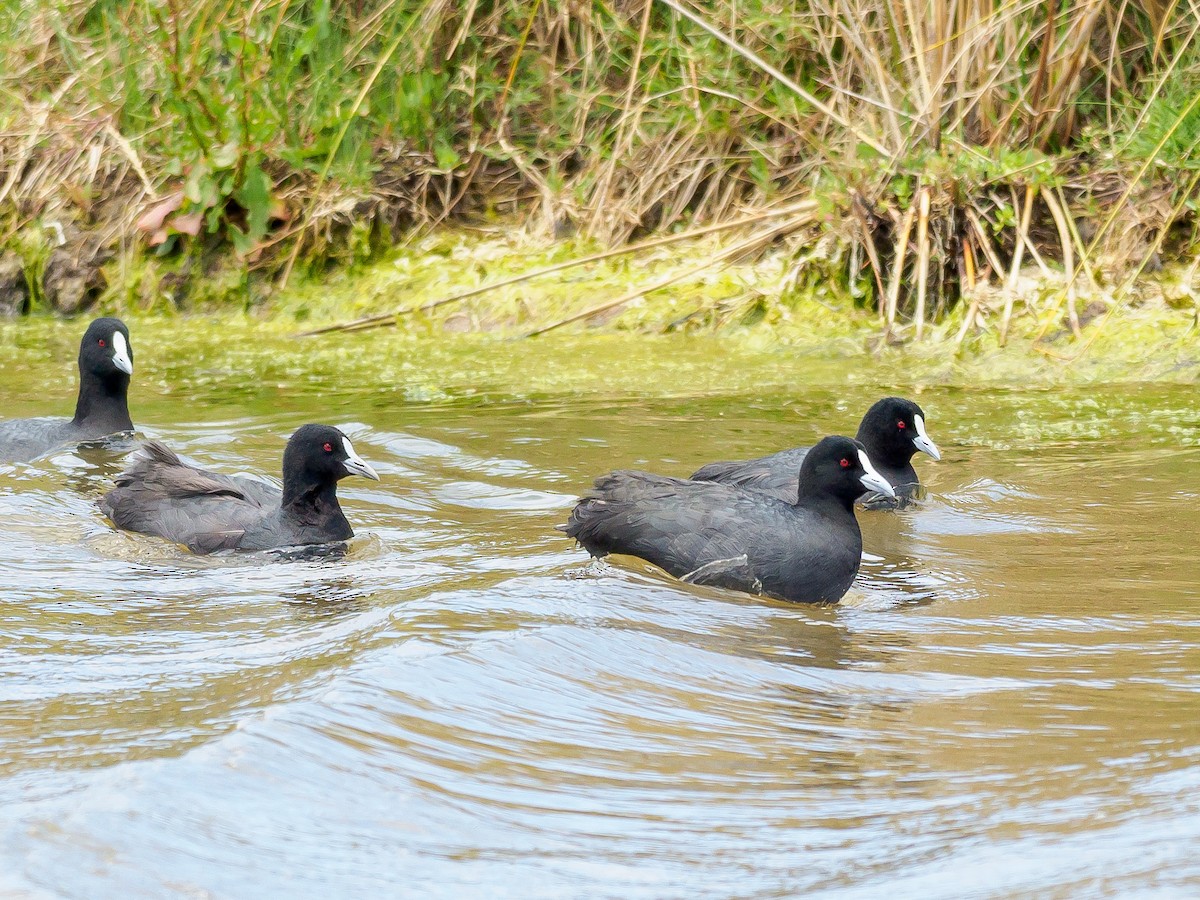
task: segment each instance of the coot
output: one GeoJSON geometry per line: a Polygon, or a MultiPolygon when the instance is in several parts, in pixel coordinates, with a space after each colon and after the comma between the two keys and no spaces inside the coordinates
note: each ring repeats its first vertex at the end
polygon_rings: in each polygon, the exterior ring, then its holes
{"type": "Polygon", "coordinates": [[[161,536],[187,546],[194,552],[207,553],[223,549],[257,550],[346,540],[354,535],[336,497],[336,481],[355,473],[378,481],[376,471],[356,454],[350,441],[337,427],[309,424],[298,429],[288,441],[283,457],[283,489],[245,477],[220,475],[184,464],[174,452],[156,440],[146,443],[131,467],[115,479],[117,487],[102,498],[99,505],[118,528],[161,536]]]}
{"type": "Polygon", "coordinates": [[[116,318],[98,318],[90,324],[82,339],[78,359],[80,377],[78,398],[74,418],[27,418],[0,422],[0,462],[27,462],[65,445],[100,439],[110,435],[134,430],[128,410],[127,395],[133,367],[133,355],[127,327],[116,318]]]}
{"type": "MultiPolygon", "coordinates": [[[[926,432],[924,413],[916,403],[899,397],[887,397],[876,402],[862,419],[856,438],[863,444],[874,467],[893,487],[895,495],[868,494],[860,500],[869,508],[900,506],[911,499],[919,487],[919,479],[910,459],[920,450],[940,461],[940,452],[926,432]]],[[[745,462],[719,462],[706,465],[691,475],[692,480],[721,482],[759,491],[789,502],[796,501],[796,473],[810,448],[795,448],[745,462]]]]}
{"type": "Polygon", "coordinates": [[[640,472],[620,471],[598,478],[592,491],[577,503],[567,524],[559,527],[596,557],[617,553],[641,557],[684,581],[734,589],[799,602],[837,602],[849,588],[859,568],[862,548],[861,534],[852,506],[865,489],[895,496],[892,487],[874,468],[862,444],[847,437],[826,437],[808,452],[794,475],[796,499],[791,504],[759,492],[719,483],[685,480],[640,472]]]}

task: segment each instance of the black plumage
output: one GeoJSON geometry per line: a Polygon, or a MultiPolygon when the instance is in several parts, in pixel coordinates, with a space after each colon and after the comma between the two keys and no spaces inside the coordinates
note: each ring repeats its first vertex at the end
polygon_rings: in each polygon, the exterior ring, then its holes
{"type": "Polygon", "coordinates": [[[254,550],[342,541],[354,535],[336,497],[336,481],[353,473],[378,480],[375,470],[358,457],[346,435],[331,426],[309,424],[296,431],[286,446],[283,462],[283,489],[245,477],[222,475],[187,465],[170,449],[156,441],[146,443],[130,468],[116,478],[117,487],[102,498],[99,506],[118,528],[166,537],[202,554],[224,549],[254,550]]]}
{"type": "MultiPolygon", "coordinates": [[[[871,407],[861,421],[856,438],[863,444],[874,467],[893,486],[896,497],[888,497],[877,493],[864,495],[859,501],[870,508],[899,506],[911,499],[919,489],[919,479],[911,459],[918,452],[926,452],[937,461],[941,454],[926,433],[924,413],[918,405],[904,398],[888,397],[880,400],[871,407]]],[[[794,448],[748,461],[718,462],[705,465],[690,476],[693,480],[725,483],[758,491],[789,502],[796,501],[796,473],[811,448],[794,448]]]]}
{"type": "Polygon", "coordinates": [[[567,524],[559,527],[596,557],[614,553],[641,557],[685,581],[739,590],[799,602],[837,602],[851,585],[861,562],[861,535],[852,505],[865,488],[891,494],[891,487],[872,467],[861,444],[846,437],[826,437],[807,454],[794,476],[797,498],[793,503],[731,485],[679,479],[642,472],[620,471],[598,478],[592,491],[577,503],[567,524]]]}
{"type": "Polygon", "coordinates": [[[74,418],[26,418],[0,422],[0,461],[11,462],[30,461],[61,447],[134,430],[128,409],[127,393],[133,368],[133,354],[127,327],[116,318],[98,318],[90,324],[82,339],[78,359],[80,381],[74,418]]]}

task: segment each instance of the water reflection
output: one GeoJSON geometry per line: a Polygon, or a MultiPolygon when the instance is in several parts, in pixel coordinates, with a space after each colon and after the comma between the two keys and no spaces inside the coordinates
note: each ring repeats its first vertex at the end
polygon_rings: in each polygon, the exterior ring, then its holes
{"type": "MultiPolygon", "coordinates": [[[[280,599],[301,616],[321,618],[334,617],[367,611],[371,608],[369,599],[350,576],[342,575],[306,585],[301,589],[284,591],[280,599]]],[[[321,559],[344,559],[346,546],[342,543],[340,553],[335,556],[322,556],[321,559]]]]}

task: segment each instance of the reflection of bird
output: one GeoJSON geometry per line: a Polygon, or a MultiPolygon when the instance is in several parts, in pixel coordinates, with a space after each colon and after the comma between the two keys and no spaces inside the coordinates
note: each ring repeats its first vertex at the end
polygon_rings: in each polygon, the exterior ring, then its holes
{"type": "Polygon", "coordinates": [[[29,461],[65,445],[98,439],[114,434],[134,430],[128,409],[127,394],[133,367],[133,356],[127,327],[116,318],[99,318],[92,322],[82,337],[78,359],[80,377],[78,398],[74,418],[27,418],[0,422],[0,461],[29,461]]]}
{"type": "Polygon", "coordinates": [[[378,480],[376,472],[356,454],[348,438],[334,426],[304,425],[289,439],[283,458],[283,489],[246,477],[220,475],[184,464],[174,452],[158,442],[149,442],[131,467],[116,478],[117,487],[100,500],[101,508],[119,528],[161,536],[184,544],[194,551],[204,553],[222,549],[261,549],[346,540],[354,535],[336,498],[336,482],[351,473],[378,480]]]}
{"type": "MultiPolygon", "coordinates": [[[[347,576],[320,580],[283,593],[280,598],[291,607],[294,612],[308,616],[332,616],[351,612],[365,605],[363,586],[354,578],[347,576]]],[[[309,546],[282,554],[287,560],[340,559],[347,552],[345,543],[319,546],[309,546]]]]}
{"type": "MultiPolygon", "coordinates": [[[[876,470],[887,479],[895,491],[896,497],[869,495],[863,501],[869,507],[894,506],[911,497],[919,486],[919,478],[911,463],[912,457],[920,450],[939,460],[941,454],[926,432],[924,414],[918,405],[902,398],[888,397],[876,402],[862,419],[857,435],[876,470]]],[[[759,491],[789,502],[796,501],[796,473],[810,448],[795,448],[745,462],[717,462],[706,465],[690,476],[695,480],[721,482],[759,491]]]]}
{"type": "Polygon", "coordinates": [[[807,454],[793,479],[798,483],[798,498],[792,503],[730,485],[678,479],[638,472],[616,472],[596,480],[595,489],[577,503],[566,526],[559,526],[596,557],[616,552],[646,559],[685,581],[752,592],[798,602],[835,602],[847,591],[858,570],[861,558],[861,534],[853,510],[854,501],[866,488],[894,497],[892,487],[873,467],[862,445],[845,437],[826,437],[807,454]]]}

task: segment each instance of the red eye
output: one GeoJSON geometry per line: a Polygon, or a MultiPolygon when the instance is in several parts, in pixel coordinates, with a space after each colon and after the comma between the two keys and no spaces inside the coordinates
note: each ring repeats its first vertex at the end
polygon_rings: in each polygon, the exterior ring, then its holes
{"type": "Polygon", "coordinates": [[[105,347],[106,343],[104,339],[99,339],[98,343],[101,348],[105,347]]]}
{"type": "Polygon", "coordinates": [[[851,464],[849,458],[843,458],[839,461],[842,468],[849,468],[851,464]]]}
{"type": "Polygon", "coordinates": [[[332,447],[331,443],[326,442],[323,447],[324,451],[328,453],[332,452],[332,447]]]}
{"type": "Polygon", "coordinates": [[[902,430],[906,429],[907,426],[904,420],[899,420],[897,424],[899,429],[902,430]]]}

